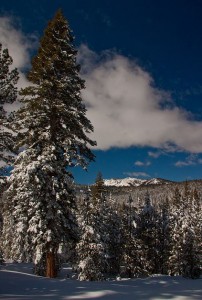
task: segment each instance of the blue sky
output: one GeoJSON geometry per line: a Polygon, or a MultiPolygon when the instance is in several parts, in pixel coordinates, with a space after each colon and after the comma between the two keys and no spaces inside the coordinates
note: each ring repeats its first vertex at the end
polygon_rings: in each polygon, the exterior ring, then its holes
{"type": "Polygon", "coordinates": [[[93,183],[98,171],[102,172],[104,178],[123,178],[128,176],[142,178],[160,177],[172,180],[201,179],[202,175],[202,35],[202,0],[178,0],[174,1],[158,0],[115,0],[108,1],[74,0],[9,1],[1,0],[0,7],[0,32],[1,42],[8,47],[16,65],[21,73],[20,87],[26,85],[25,70],[29,68],[31,57],[36,51],[39,39],[42,35],[47,23],[51,19],[58,8],[62,8],[64,14],[67,18],[75,37],[75,44],[79,51],[78,59],[82,67],[81,75],[86,81],[86,88],[83,92],[84,101],[89,108],[87,114],[95,128],[93,138],[97,140],[96,161],[90,164],[87,173],[77,168],[73,171],[76,181],[80,183],[93,183]]]}

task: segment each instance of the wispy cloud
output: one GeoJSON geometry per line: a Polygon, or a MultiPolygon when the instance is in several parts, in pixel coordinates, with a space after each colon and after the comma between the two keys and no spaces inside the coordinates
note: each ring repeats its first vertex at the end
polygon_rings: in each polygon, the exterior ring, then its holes
{"type": "Polygon", "coordinates": [[[190,155],[183,161],[180,160],[175,163],[175,166],[178,167],[190,166],[200,164],[202,164],[202,160],[200,157],[199,159],[197,155],[190,155]]]}
{"type": "Polygon", "coordinates": [[[124,176],[125,175],[132,177],[152,177],[150,175],[144,172],[124,172],[124,176]]]}
{"type": "Polygon", "coordinates": [[[183,152],[183,149],[181,149],[176,145],[169,143],[165,143],[163,149],[160,149],[152,151],[148,151],[148,156],[153,158],[157,158],[163,155],[167,155],[166,156],[173,154],[171,153],[179,152],[183,152]]]}
{"type": "Polygon", "coordinates": [[[158,150],[160,151],[150,151],[149,150],[148,155],[153,158],[157,158],[164,154],[164,151],[158,150]]]}
{"type": "Polygon", "coordinates": [[[143,161],[137,161],[133,164],[136,166],[140,166],[141,168],[141,166],[146,167],[151,165],[151,162],[149,161],[141,162],[143,161]]]}
{"type": "Polygon", "coordinates": [[[88,69],[88,72],[84,72],[83,76],[86,80],[86,89],[83,93],[83,97],[88,106],[87,114],[95,128],[94,137],[97,141],[99,149],[108,149],[112,147],[149,146],[164,149],[168,151],[184,150],[195,153],[202,153],[202,122],[198,122],[193,120],[188,112],[172,104],[167,105],[170,99],[170,95],[161,90],[154,87],[154,81],[150,74],[141,68],[136,62],[115,53],[111,53],[106,56],[102,53],[98,60],[94,60],[94,65],[90,59],[90,55],[97,55],[87,47],[81,46],[82,54],[89,58],[85,62],[90,61],[90,69],[84,65],[84,70],[88,69]]]}

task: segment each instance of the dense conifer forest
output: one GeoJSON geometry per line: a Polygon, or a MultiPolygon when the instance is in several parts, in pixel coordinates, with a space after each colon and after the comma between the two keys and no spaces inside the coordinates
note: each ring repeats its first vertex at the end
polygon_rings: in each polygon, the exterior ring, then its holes
{"type": "Polygon", "coordinates": [[[62,262],[68,262],[73,268],[79,280],[98,281],[111,277],[143,277],[155,274],[180,275],[194,279],[200,277],[202,265],[202,236],[201,181],[144,186],[138,188],[130,187],[124,188],[106,187],[100,172],[97,177],[94,185],[89,187],[79,186],[74,183],[71,168],[78,165],[85,169],[95,158],[91,148],[97,144],[88,137],[93,130],[93,126],[86,116],[86,108],[81,97],[81,90],[85,88],[84,82],[79,76],[80,67],[76,61],[77,52],[73,44],[74,40],[68,23],[60,9],[49,23],[40,42],[38,51],[32,62],[31,69],[27,75],[30,85],[19,91],[20,110],[9,114],[5,109],[5,104],[12,103],[17,100],[17,89],[18,73],[16,69],[11,70],[12,62],[8,49],[3,49],[0,44],[0,147],[1,170],[0,187],[0,261],[33,262],[35,274],[50,277],[56,277],[60,270],[62,262]],[[11,175],[7,178],[3,176],[12,167],[11,175]]]}

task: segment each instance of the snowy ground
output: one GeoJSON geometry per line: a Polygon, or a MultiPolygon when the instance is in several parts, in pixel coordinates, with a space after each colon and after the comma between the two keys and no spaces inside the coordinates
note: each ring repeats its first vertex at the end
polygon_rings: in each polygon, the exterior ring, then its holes
{"type": "Polygon", "coordinates": [[[20,300],[18,299],[29,300],[57,299],[66,300],[87,299],[126,300],[124,299],[133,300],[162,300],[166,299],[181,300],[197,300],[202,299],[202,279],[195,280],[180,278],[182,277],[157,276],[159,275],[150,278],[116,281],[94,282],[81,282],[65,277],[69,270],[64,268],[59,278],[55,279],[51,279],[34,276],[32,273],[32,266],[29,264],[8,264],[5,266],[0,266],[0,299],[20,300]]]}

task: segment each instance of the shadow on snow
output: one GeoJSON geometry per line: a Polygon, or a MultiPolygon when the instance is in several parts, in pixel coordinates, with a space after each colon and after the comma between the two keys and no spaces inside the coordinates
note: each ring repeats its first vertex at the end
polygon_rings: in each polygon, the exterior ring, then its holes
{"type": "Polygon", "coordinates": [[[80,299],[100,299],[121,300],[125,299],[146,300],[170,299],[183,300],[197,300],[202,299],[202,279],[195,280],[187,279],[180,277],[172,277],[160,275],[142,279],[135,279],[116,281],[90,282],[81,282],[77,280],[67,279],[64,276],[54,279],[39,277],[32,274],[32,268],[27,264],[9,264],[5,267],[0,267],[0,299],[20,300],[49,299],[73,300],[80,299]]]}

